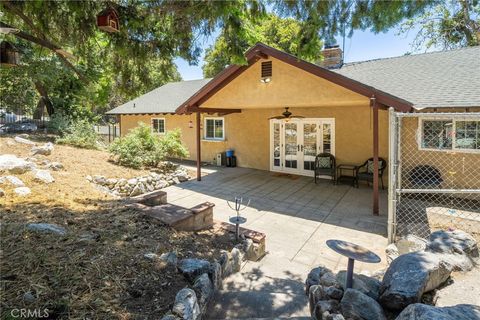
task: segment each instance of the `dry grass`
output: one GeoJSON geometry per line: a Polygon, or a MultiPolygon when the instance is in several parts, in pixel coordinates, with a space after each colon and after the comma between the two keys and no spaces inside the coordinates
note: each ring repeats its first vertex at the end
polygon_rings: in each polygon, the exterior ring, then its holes
{"type": "MultiPolygon", "coordinates": [[[[99,174],[109,177],[134,177],[148,172],[125,168],[108,162],[108,154],[104,151],[80,149],[56,145],[52,155],[36,157],[61,162],[65,167],[64,171],[52,172],[56,182],[46,185],[33,181],[30,172],[19,176],[33,192],[30,196],[23,198],[16,197],[10,188],[2,185],[7,194],[5,198],[0,198],[1,214],[1,300],[2,318],[7,318],[12,308],[48,308],[52,317],[67,319],[157,319],[169,308],[177,291],[187,283],[176,271],[164,265],[144,259],[143,254],[149,252],[161,253],[175,250],[180,257],[199,257],[213,260],[221,249],[227,249],[232,246],[229,235],[208,231],[197,233],[177,232],[170,228],[153,224],[137,213],[124,208],[121,202],[111,198],[85,180],[85,176],[99,174]],[[40,222],[55,223],[67,229],[67,236],[34,233],[25,229],[25,223],[40,222]],[[23,297],[27,291],[37,296],[35,302],[27,303],[23,297]]],[[[22,144],[7,145],[8,138],[2,137],[0,141],[0,153],[9,153],[28,157],[30,147],[22,144]]]]}

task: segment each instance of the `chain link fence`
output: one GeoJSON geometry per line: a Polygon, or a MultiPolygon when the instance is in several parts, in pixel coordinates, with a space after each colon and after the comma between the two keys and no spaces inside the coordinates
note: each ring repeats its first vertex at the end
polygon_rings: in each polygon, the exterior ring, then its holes
{"type": "Polygon", "coordinates": [[[390,175],[390,209],[394,213],[390,215],[393,235],[391,239],[408,234],[412,234],[425,238],[434,230],[451,228],[463,230],[480,236],[480,113],[398,113],[391,111],[390,118],[390,166],[393,170],[390,175]]]}

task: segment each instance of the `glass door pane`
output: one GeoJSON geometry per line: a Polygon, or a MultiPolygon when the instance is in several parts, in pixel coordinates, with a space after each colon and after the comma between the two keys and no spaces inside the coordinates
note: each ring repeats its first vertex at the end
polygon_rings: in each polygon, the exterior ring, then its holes
{"type": "Polygon", "coordinates": [[[278,123],[273,123],[273,154],[272,152],[273,158],[273,166],[276,167],[280,167],[281,165],[281,143],[280,139],[281,135],[280,130],[280,123],[276,122],[278,123]]]}
{"type": "Polygon", "coordinates": [[[332,125],[329,123],[325,123],[325,121],[322,125],[322,133],[321,142],[322,152],[325,153],[332,153],[332,125]]]}
{"type": "Polygon", "coordinates": [[[289,168],[294,169],[298,168],[297,153],[298,144],[297,142],[298,138],[298,134],[297,123],[291,122],[287,122],[284,124],[285,130],[284,129],[285,139],[285,168],[289,168]]]}
{"type": "Polygon", "coordinates": [[[317,154],[317,125],[319,124],[313,123],[304,123],[303,126],[303,170],[309,170],[314,171],[315,158],[317,154]]]}

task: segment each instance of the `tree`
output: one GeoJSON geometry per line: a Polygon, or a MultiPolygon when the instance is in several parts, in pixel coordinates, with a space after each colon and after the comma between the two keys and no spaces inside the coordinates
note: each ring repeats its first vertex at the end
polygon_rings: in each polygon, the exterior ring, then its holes
{"type": "MultiPolygon", "coordinates": [[[[257,42],[261,42],[278,49],[295,55],[299,55],[299,35],[301,28],[301,23],[292,18],[281,18],[273,14],[268,14],[257,22],[247,21],[244,26],[246,38],[241,45],[242,51],[245,51],[257,42]]],[[[242,60],[235,59],[238,57],[233,56],[228,53],[228,44],[225,35],[221,34],[212,46],[206,49],[205,59],[205,63],[202,68],[205,77],[213,77],[228,65],[236,63],[242,63],[242,60]]],[[[321,54],[322,42],[318,36],[311,39],[309,43],[310,49],[301,56],[303,59],[314,62],[320,59],[321,54]]]]}
{"type": "Polygon", "coordinates": [[[453,0],[443,2],[439,2],[433,7],[423,14],[410,19],[401,24],[399,33],[407,33],[418,29],[417,33],[412,44],[413,51],[417,51],[421,48],[440,48],[444,50],[463,47],[480,45],[480,3],[475,0],[463,0],[459,1],[453,0]]]}

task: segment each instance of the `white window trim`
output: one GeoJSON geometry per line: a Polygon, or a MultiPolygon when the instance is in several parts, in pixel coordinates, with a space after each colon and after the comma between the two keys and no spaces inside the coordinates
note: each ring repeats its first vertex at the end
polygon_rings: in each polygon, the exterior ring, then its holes
{"type": "Polygon", "coordinates": [[[421,151],[446,152],[471,153],[476,154],[480,154],[480,150],[472,149],[456,148],[456,121],[480,121],[480,118],[475,118],[463,120],[459,120],[452,118],[445,118],[423,117],[418,117],[418,131],[416,136],[418,148],[421,151]],[[425,148],[421,145],[423,145],[423,129],[424,121],[446,121],[451,119],[452,123],[452,130],[455,135],[452,138],[452,145],[451,149],[443,149],[425,148]]]}
{"type": "Polygon", "coordinates": [[[211,141],[225,141],[225,121],[224,117],[205,117],[204,120],[204,136],[203,134],[204,140],[211,141]],[[222,120],[222,129],[223,137],[221,138],[207,137],[207,120],[214,120],[212,121],[218,120],[222,120]]]}
{"type": "Polygon", "coordinates": [[[162,117],[154,117],[156,118],[151,118],[151,129],[153,133],[157,134],[161,134],[161,135],[166,133],[167,129],[166,131],[166,119],[162,117]],[[162,132],[158,132],[154,131],[154,127],[153,124],[154,120],[163,120],[164,124],[164,131],[162,132]]]}

